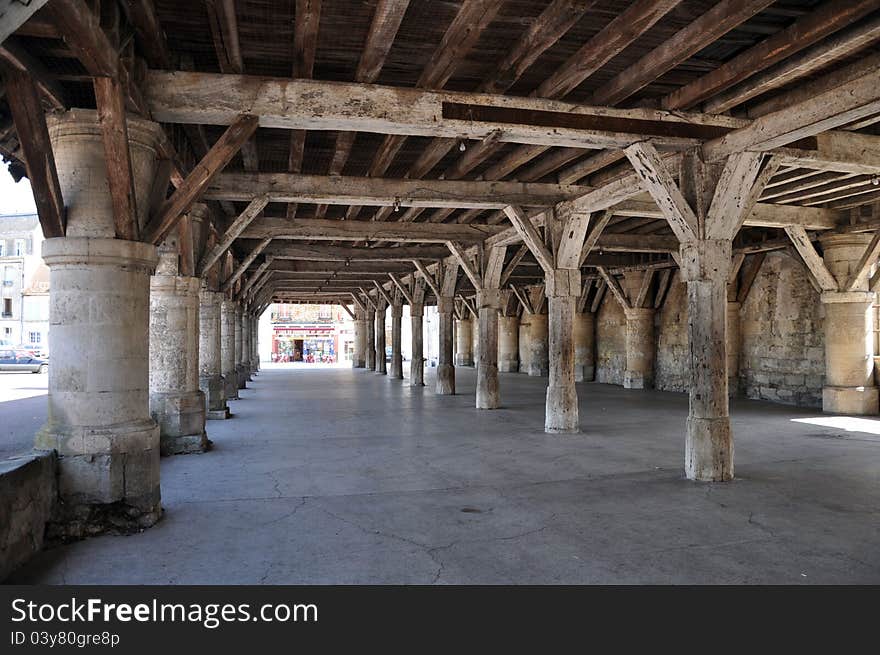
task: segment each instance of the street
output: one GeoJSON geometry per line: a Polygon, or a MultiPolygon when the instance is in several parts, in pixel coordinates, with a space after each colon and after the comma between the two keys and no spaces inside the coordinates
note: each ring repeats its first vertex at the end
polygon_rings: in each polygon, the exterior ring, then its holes
{"type": "Polygon", "coordinates": [[[48,375],[13,372],[1,372],[0,377],[0,459],[25,452],[32,447],[34,434],[45,422],[47,414],[47,404],[46,400],[48,375]]]}

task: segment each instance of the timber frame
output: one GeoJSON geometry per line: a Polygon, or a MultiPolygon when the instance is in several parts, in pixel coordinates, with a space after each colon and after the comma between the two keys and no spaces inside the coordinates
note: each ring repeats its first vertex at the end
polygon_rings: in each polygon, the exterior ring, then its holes
{"type": "MultiPolygon", "coordinates": [[[[29,176],[46,237],[65,235],[65,209],[43,113],[81,107],[99,110],[118,238],[159,243],[178,227],[184,237],[192,227],[185,217],[196,202],[207,204],[210,239],[188,250],[183,261],[199,275],[211,275],[217,288],[251,302],[328,300],[348,305],[356,293],[377,299],[424,282],[427,302],[436,302],[444,263],[458,271],[457,293],[470,298],[487,283],[487,262],[492,262],[492,288],[511,289],[526,311],[536,311],[523,289],[543,282],[547,270],[581,268],[584,286],[578,306],[595,311],[606,289],[619,296],[618,273],[638,267],[657,272],[659,305],[677,267],[679,243],[699,235],[734,234],[734,273],[746,293],[766,253],[796,246],[821,289],[851,289],[856,279],[832,281],[817,264],[816,235],[836,231],[880,232],[880,0],[720,0],[635,0],[623,11],[607,0],[429,2],[425,0],[302,0],[269,9],[249,0],[178,3],[165,0],[50,0],[17,6],[0,25],[0,149],[14,177],[29,176]],[[709,166],[728,162],[723,175],[752,183],[753,197],[730,196],[702,225],[675,192],[684,162],[696,155],[709,166]],[[125,114],[156,120],[165,130],[161,166],[147,212],[135,207],[125,114]]],[[[880,247],[877,235],[860,271],[876,260],[880,247]]]]}

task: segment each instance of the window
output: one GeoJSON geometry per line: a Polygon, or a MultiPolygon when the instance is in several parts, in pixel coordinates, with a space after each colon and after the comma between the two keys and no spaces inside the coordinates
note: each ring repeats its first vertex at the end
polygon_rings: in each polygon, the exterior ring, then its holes
{"type": "Polygon", "coordinates": [[[16,239],[14,243],[14,252],[16,256],[24,256],[26,253],[26,243],[24,239],[16,239]]]}
{"type": "Polygon", "coordinates": [[[12,317],[12,298],[3,298],[3,308],[2,317],[12,317]]]}
{"type": "Polygon", "coordinates": [[[4,330],[4,336],[7,337],[11,337],[12,333],[12,328],[10,327],[5,327],[4,330]]]}
{"type": "Polygon", "coordinates": [[[5,242],[4,240],[0,240],[0,257],[5,256],[5,242]]]}
{"type": "Polygon", "coordinates": [[[32,331],[28,333],[29,337],[29,344],[41,344],[41,333],[37,331],[32,331]]]}

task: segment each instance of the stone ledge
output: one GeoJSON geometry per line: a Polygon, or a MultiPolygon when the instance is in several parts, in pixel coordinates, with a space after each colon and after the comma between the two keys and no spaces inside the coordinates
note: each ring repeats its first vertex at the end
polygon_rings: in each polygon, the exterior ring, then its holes
{"type": "Polygon", "coordinates": [[[57,457],[54,451],[37,451],[28,454],[0,460],[0,581],[4,580],[14,569],[22,565],[43,548],[47,524],[56,506],[57,492],[57,457]]]}

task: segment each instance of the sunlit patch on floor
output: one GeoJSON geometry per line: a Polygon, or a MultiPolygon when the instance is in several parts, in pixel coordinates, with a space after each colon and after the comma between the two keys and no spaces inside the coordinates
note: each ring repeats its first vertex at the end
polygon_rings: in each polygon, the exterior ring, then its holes
{"type": "Polygon", "coordinates": [[[873,419],[843,416],[823,416],[817,417],[791,419],[790,421],[838,429],[850,432],[858,432],[876,435],[880,435],[880,420],[873,419]]]}

